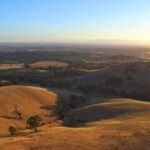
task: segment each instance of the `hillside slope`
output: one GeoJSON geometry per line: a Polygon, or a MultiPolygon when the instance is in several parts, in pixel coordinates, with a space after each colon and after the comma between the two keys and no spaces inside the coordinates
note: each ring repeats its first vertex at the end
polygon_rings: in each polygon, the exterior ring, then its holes
{"type": "Polygon", "coordinates": [[[117,120],[121,121],[128,120],[141,120],[149,120],[150,118],[150,103],[140,101],[131,99],[123,99],[125,98],[119,99],[120,98],[116,99],[112,99],[106,100],[106,101],[101,103],[101,102],[94,103],[71,111],[65,116],[64,121],[67,124],[71,125],[71,124],[79,126],[85,125],[89,125],[91,123],[97,122],[96,123],[100,122],[104,120],[117,120]]]}
{"type": "Polygon", "coordinates": [[[78,127],[74,128],[67,127],[61,126],[56,126],[46,125],[40,128],[38,133],[33,133],[29,130],[23,130],[24,135],[17,137],[8,137],[0,139],[0,149],[5,150],[21,149],[22,150],[47,150],[51,149],[58,150],[111,150],[149,150],[150,146],[150,103],[129,99],[111,99],[104,102],[99,102],[95,103],[73,110],[66,115],[66,119],[70,121],[76,121],[73,123],[77,123],[78,127]]]}
{"type": "Polygon", "coordinates": [[[72,79],[72,83],[74,84],[74,86],[81,90],[81,91],[89,93],[89,92],[94,93],[94,92],[109,95],[113,94],[114,95],[119,95],[127,97],[141,99],[145,99],[149,100],[150,98],[150,63],[138,62],[134,63],[127,63],[119,65],[113,65],[111,66],[96,72],[92,72],[72,79]],[[73,81],[77,81],[74,83],[73,81]]]}
{"type": "Polygon", "coordinates": [[[35,87],[27,86],[7,86],[5,87],[1,87],[0,90],[0,132],[1,134],[9,132],[8,131],[8,127],[11,125],[22,128],[24,128],[26,124],[26,120],[31,116],[33,115],[37,115],[41,116],[44,120],[45,123],[49,121],[50,121],[50,116],[49,118],[50,113],[41,107],[48,106],[54,107],[57,96],[55,93],[50,92],[45,89],[35,87]],[[19,120],[13,118],[14,116],[12,113],[14,110],[15,105],[17,105],[20,112],[22,113],[23,119],[19,120]]]}

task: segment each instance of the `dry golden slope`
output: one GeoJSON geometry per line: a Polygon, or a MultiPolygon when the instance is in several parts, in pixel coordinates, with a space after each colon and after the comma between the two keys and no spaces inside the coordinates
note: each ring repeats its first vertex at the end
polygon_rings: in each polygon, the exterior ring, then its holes
{"type": "MultiPolygon", "coordinates": [[[[112,99],[102,103],[91,104],[87,106],[82,107],[70,112],[66,117],[67,118],[77,122],[82,120],[84,124],[79,124],[83,126],[76,128],[72,128],[60,126],[56,126],[52,127],[50,125],[46,125],[40,128],[38,133],[33,133],[29,130],[23,130],[24,136],[13,137],[6,137],[0,138],[0,150],[15,150],[13,149],[21,150],[74,150],[78,149],[79,150],[150,150],[150,103],[144,102],[128,99],[112,99]]],[[[33,89],[29,87],[29,92],[26,88],[22,87],[23,91],[27,91],[25,95],[29,94],[33,95],[34,91],[35,95],[39,95],[40,89],[37,94],[35,91],[39,89],[33,89]]],[[[41,93],[46,94],[47,92],[41,89],[41,93]]]]}
{"type": "MultiPolygon", "coordinates": [[[[76,123],[81,126],[77,128],[62,127],[57,126],[51,127],[49,124],[39,128],[39,133],[32,133],[31,130],[23,130],[19,136],[15,137],[3,136],[4,133],[7,133],[7,129],[9,125],[24,127],[26,119],[31,115],[38,114],[43,117],[48,113],[44,110],[40,109],[41,106],[46,105],[54,105],[57,98],[57,95],[48,91],[44,89],[33,87],[25,86],[9,86],[0,88],[0,150],[34,150],[32,149],[41,150],[77,150],[75,149],[82,150],[150,150],[150,103],[138,101],[130,99],[111,99],[106,101],[102,103],[97,102],[77,109],[72,111],[67,115],[65,119],[72,122],[76,123]],[[7,119],[3,117],[10,115],[13,110],[13,105],[18,104],[20,110],[22,111],[24,119],[20,120],[7,119]]],[[[48,120],[49,116],[45,119],[48,120]]]]}
{"type": "MultiPolygon", "coordinates": [[[[57,95],[44,89],[40,88],[33,87],[29,86],[8,86],[4,87],[1,87],[0,90],[0,134],[5,133],[7,133],[8,127],[11,125],[18,127],[24,128],[26,123],[27,118],[33,115],[39,115],[43,117],[49,113],[45,110],[40,108],[41,106],[50,105],[55,105],[55,102],[57,98],[57,95]],[[8,119],[8,117],[11,117],[14,110],[14,106],[17,104],[19,109],[22,113],[23,114],[23,118],[22,120],[8,119]]],[[[49,118],[51,117],[46,117],[49,118]]]]}

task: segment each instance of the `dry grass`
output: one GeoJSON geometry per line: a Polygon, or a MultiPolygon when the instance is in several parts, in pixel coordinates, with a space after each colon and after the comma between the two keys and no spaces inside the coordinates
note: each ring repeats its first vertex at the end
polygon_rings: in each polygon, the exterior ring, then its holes
{"type": "Polygon", "coordinates": [[[53,106],[55,105],[55,102],[57,98],[57,95],[44,89],[31,87],[29,86],[8,86],[4,87],[1,87],[0,90],[0,131],[1,135],[2,133],[4,134],[8,133],[8,127],[11,125],[22,128],[24,128],[26,124],[26,119],[33,115],[40,115],[45,121],[46,122],[50,121],[49,116],[45,116],[50,114],[49,113],[49,112],[44,109],[41,109],[42,106],[50,105],[53,106]],[[24,119],[20,120],[13,119],[13,117],[12,113],[16,104],[17,104],[19,109],[22,113],[23,114],[23,118],[24,119]]]}
{"type": "Polygon", "coordinates": [[[69,64],[59,61],[39,61],[37,62],[29,65],[34,68],[43,68],[44,69],[50,67],[63,68],[69,67],[68,66],[69,64]]]}
{"type": "Polygon", "coordinates": [[[81,128],[53,127],[53,128],[46,126],[41,128],[39,133],[34,134],[34,133],[23,136],[12,138],[1,139],[0,142],[3,143],[0,147],[1,149],[6,150],[20,149],[23,150],[47,150],[51,149],[58,150],[77,150],[75,149],[82,150],[126,150],[149,150],[150,145],[149,141],[150,137],[150,122],[145,120],[146,121],[139,121],[129,120],[131,121],[126,120],[122,121],[114,120],[108,121],[110,120],[106,120],[98,123],[93,124],[93,126],[81,128]]]}
{"type": "Polygon", "coordinates": [[[25,66],[22,64],[0,64],[0,70],[4,70],[13,69],[21,69],[25,66]]]}
{"type": "MultiPolygon", "coordinates": [[[[0,150],[12,150],[16,149],[23,150],[76,150],[76,149],[81,150],[150,150],[150,103],[144,102],[128,99],[113,99],[102,103],[94,103],[87,106],[82,107],[70,112],[68,115],[68,119],[72,116],[78,120],[85,119],[86,122],[79,127],[73,128],[66,127],[60,126],[59,127],[57,123],[53,125],[46,125],[39,128],[39,133],[32,133],[31,130],[24,130],[20,136],[16,137],[6,137],[0,138],[0,150]],[[105,118],[101,117],[105,115],[105,118]]],[[[26,95],[30,96],[26,99],[33,97],[30,101],[35,101],[41,104],[46,103],[48,97],[51,96],[51,99],[49,100],[50,104],[53,96],[55,95],[51,93],[48,94],[45,90],[28,87],[6,87],[8,91],[13,91],[12,93],[19,91],[18,94],[24,93],[24,97],[26,95]],[[40,93],[42,96],[46,95],[42,101],[39,97],[40,93]]],[[[7,90],[4,88],[0,90],[1,95],[7,90]]],[[[1,112],[7,112],[1,105],[0,110],[3,109],[1,112]]],[[[20,100],[19,95],[13,98],[20,100]]],[[[41,111],[40,109],[35,107],[37,111],[41,111]]],[[[5,100],[7,96],[6,94],[3,98],[5,100]]],[[[40,104],[33,103],[32,106],[36,104],[36,106],[40,104]]],[[[30,107],[27,111],[32,111],[30,107]]],[[[13,95],[11,93],[9,100],[13,95]]],[[[27,105],[26,104],[22,102],[23,105],[27,105]]],[[[11,100],[8,102],[11,103],[11,100]]]]}

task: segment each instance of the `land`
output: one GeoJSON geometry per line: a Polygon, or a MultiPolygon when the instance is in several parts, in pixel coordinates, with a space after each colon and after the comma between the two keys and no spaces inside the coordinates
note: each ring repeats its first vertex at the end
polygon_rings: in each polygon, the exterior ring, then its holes
{"type": "Polygon", "coordinates": [[[74,150],[76,149],[83,150],[149,150],[150,144],[150,70],[149,47],[119,46],[80,45],[70,44],[13,44],[0,44],[0,133],[0,149],[5,150],[19,149],[24,150],[47,150],[52,149],[61,150],[74,150]],[[27,120],[32,116],[38,116],[42,119],[38,127],[38,132],[36,132],[27,124],[27,120]],[[9,130],[10,125],[16,128],[16,134],[11,136],[9,130]],[[14,110],[21,112],[21,118],[13,114],[14,110]]]}
{"type": "Polygon", "coordinates": [[[4,70],[15,69],[22,69],[23,68],[23,64],[0,64],[0,70],[4,70]]]}
{"type": "Polygon", "coordinates": [[[1,125],[5,128],[0,128],[1,135],[0,142],[0,148],[5,150],[18,149],[28,150],[33,149],[45,150],[52,149],[69,149],[73,150],[77,149],[92,149],[99,150],[97,149],[108,150],[111,148],[113,150],[123,150],[127,149],[132,150],[141,150],[143,149],[148,150],[150,145],[149,141],[150,135],[150,115],[149,117],[150,109],[150,104],[147,102],[138,101],[138,100],[119,98],[113,99],[104,98],[103,101],[101,100],[92,101],[88,100],[87,103],[82,106],[67,113],[65,119],[64,117],[64,122],[70,123],[70,121],[74,123],[74,127],[64,126],[62,122],[57,120],[50,116],[46,118],[52,122],[47,123],[39,128],[37,133],[33,133],[31,129],[26,129],[26,122],[25,124],[26,117],[32,114],[40,114],[41,118],[45,118],[44,112],[45,114],[49,113],[42,109],[41,110],[41,106],[51,104],[53,107],[57,96],[56,93],[49,92],[45,89],[34,87],[13,86],[9,86],[1,89],[0,88],[0,92],[2,99],[0,100],[3,105],[1,105],[1,115],[5,115],[11,114],[11,108],[13,108],[13,105],[17,103],[20,109],[23,113],[24,117],[21,121],[19,120],[5,118],[1,118],[1,125]],[[10,137],[8,132],[6,128],[9,124],[17,126],[21,128],[20,132],[15,137],[10,137]],[[7,97],[5,93],[9,90],[11,94],[12,92],[12,97],[7,97]],[[24,97],[23,101],[17,97],[24,97]]]}
{"type": "Polygon", "coordinates": [[[39,61],[35,63],[28,65],[32,68],[34,68],[45,69],[51,67],[61,68],[65,68],[69,66],[69,64],[59,61],[39,61]]]}

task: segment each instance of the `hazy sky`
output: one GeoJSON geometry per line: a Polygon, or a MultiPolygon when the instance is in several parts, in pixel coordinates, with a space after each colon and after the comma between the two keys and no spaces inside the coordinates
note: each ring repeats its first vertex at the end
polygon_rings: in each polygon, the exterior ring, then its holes
{"type": "Polygon", "coordinates": [[[150,0],[0,0],[0,42],[35,42],[76,41],[98,41],[102,39],[118,41],[126,40],[141,41],[150,42],[150,0]]]}

